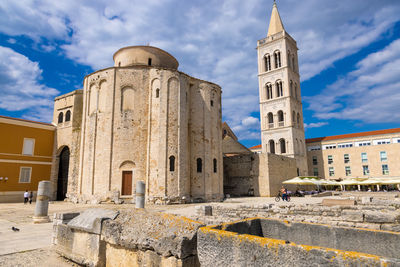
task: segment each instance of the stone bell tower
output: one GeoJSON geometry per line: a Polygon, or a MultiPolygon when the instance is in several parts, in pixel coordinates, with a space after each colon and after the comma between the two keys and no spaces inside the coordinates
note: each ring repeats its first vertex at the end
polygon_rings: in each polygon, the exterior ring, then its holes
{"type": "Polygon", "coordinates": [[[297,162],[298,175],[308,175],[302,108],[299,71],[297,53],[298,48],[296,42],[285,30],[278,11],[276,3],[274,1],[267,37],[258,41],[257,47],[258,55],[258,66],[260,109],[262,141],[262,153],[273,153],[295,158],[297,162]]]}

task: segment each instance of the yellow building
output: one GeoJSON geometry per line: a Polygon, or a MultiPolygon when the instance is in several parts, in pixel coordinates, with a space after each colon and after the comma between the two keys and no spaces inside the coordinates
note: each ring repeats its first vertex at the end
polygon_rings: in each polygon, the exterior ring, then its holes
{"type": "Polygon", "coordinates": [[[316,176],[327,179],[367,178],[391,178],[400,176],[400,165],[398,164],[400,160],[400,127],[393,129],[380,130],[356,133],[308,139],[306,140],[307,148],[308,163],[309,175],[316,176]]]}
{"type": "Polygon", "coordinates": [[[16,202],[23,201],[23,194],[26,190],[36,192],[37,190],[39,181],[50,179],[54,141],[55,127],[51,124],[43,123],[8,117],[0,116],[0,202],[16,202]]]}

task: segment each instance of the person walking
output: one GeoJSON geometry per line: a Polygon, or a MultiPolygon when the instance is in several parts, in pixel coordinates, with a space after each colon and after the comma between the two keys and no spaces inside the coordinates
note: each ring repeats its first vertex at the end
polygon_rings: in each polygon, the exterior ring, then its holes
{"type": "Polygon", "coordinates": [[[33,196],[33,192],[31,191],[29,195],[29,204],[32,204],[33,196]]]}
{"type": "Polygon", "coordinates": [[[24,193],[24,204],[27,204],[29,196],[28,190],[27,189],[24,193]]]}

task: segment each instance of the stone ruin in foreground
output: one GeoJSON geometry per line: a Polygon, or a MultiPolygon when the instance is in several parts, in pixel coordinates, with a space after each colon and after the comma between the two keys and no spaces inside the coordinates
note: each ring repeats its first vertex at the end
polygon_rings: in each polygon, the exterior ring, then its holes
{"type": "Polygon", "coordinates": [[[57,253],[77,263],[87,266],[289,266],[308,266],[312,263],[316,266],[400,266],[400,214],[398,201],[392,201],[390,205],[381,200],[381,206],[372,205],[373,202],[356,205],[328,207],[312,205],[242,205],[235,209],[221,206],[221,204],[196,206],[197,215],[192,218],[203,222],[165,213],[153,212],[141,209],[114,211],[115,210],[92,209],[79,213],[55,214],[53,243],[57,253]],[[317,220],[323,218],[324,224],[309,222],[317,220]],[[244,219],[239,218],[258,215],[262,216],[244,219]]]}

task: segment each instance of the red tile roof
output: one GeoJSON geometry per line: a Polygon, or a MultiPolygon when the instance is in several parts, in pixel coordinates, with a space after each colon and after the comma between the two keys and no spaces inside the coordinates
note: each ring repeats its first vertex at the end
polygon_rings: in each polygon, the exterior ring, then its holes
{"type": "Polygon", "coordinates": [[[400,128],[394,128],[392,129],[379,130],[364,132],[354,133],[339,135],[322,137],[306,139],[306,143],[310,143],[322,141],[326,141],[333,140],[351,138],[367,136],[379,135],[386,134],[396,133],[400,133],[400,128]]]}
{"type": "Polygon", "coordinates": [[[261,143],[260,145],[258,145],[248,148],[251,149],[257,149],[262,147],[261,143]]]}
{"type": "Polygon", "coordinates": [[[10,119],[15,120],[27,122],[36,123],[45,125],[54,126],[53,124],[41,122],[36,121],[28,120],[17,118],[9,117],[0,115],[0,118],[10,119]]]}

